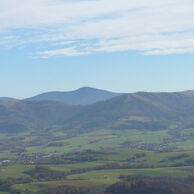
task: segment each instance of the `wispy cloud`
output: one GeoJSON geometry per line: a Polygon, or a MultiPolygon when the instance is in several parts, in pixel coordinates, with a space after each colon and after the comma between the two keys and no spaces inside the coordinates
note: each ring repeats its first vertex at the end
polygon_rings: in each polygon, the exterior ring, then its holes
{"type": "Polygon", "coordinates": [[[45,45],[43,50],[34,51],[37,55],[46,57],[63,55],[68,56],[75,56],[86,55],[98,52],[111,52],[137,50],[146,55],[153,55],[181,53],[194,53],[194,19],[194,0],[113,0],[75,0],[71,1],[67,0],[35,0],[31,1],[21,0],[0,0],[0,44],[3,45],[23,46],[40,43],[45,45]]]}
{"type": "Polygon", "coordinates": [[[41,56],[53,56],[57,55],[72,56],[76,56],[85,55],[92,54],[88,51],[82,51],[75,48],[77,47],[69,47],[67,48],[59,49],[44,51],[37,53],[41,56]]]}

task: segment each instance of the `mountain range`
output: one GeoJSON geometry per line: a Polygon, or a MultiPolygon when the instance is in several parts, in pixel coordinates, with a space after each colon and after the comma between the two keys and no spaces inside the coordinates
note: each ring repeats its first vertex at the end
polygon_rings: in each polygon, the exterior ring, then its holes
{"type": "Polygon", "coordinates": [[[62,93],[54,92],[44,94],[24,100],[0,100],[0,132],[7,132],[11,133],[29,130],[39,131],[44,130],[76,130],[81,131],[96,130],[104,128],[119,129],[159,130],[164,129],[177,129],[194,127],[194,92],[190,91],[169,93],[160,93],[142,92],[127,94],[114,93],[90,88],[84,88],[71,92],[66,92],[62,93]]]}
{"type": "MultiPolygon", "coordinates": [[[[44,93],[31,97],[24,99],[21,100],[28,101],[40,101],[49,100],[61,102],[65,104],[76,105],[84,105],[96,103],[96,102],[101,101],[107,100],[113,97],[115,97],[121,95],[121,93],[117,93],[111,92],[104,90],[97,89],[89,87],[83,87],[73,91],[60,92],[58,91],[54,92],[50,92],[44,93]]],[[[18,100],[18,99],[6,97],[0,97],[0,100],[4,100],[13,101],[18,100]]]]}

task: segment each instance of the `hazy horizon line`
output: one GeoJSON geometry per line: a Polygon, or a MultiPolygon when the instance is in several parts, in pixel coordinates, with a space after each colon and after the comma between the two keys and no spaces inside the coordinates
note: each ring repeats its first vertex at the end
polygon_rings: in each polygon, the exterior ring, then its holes
{"type": "Polygon", "coordinates": [[[185,92],[194,91],[194,89],[175,90],[157,90],[159,91],[153,90],[137,90],[128,92],[126,91],[114,91],[110,89],[99,88],[90,86],[85,86],[81,87],[78,87],[74,89],[68,90],[53,90],[38,92],[32,95],[31,95],[24,97],[19,97],[6,95],[0,96],[0,98],[12,98],[18,100],[23,100],[33,97],[43,94],[50,93],[59,92],[57,93],[72,92],[82,89],[87,88],[101,90],[114,93],[120,93],[121,95],[124,94],[130,94],[143,92],[150,93],[176,93],[185,92]]]}

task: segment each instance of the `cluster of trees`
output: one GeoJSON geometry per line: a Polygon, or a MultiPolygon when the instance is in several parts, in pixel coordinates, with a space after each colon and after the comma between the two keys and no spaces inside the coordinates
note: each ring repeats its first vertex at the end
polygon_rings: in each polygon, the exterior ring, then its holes
{"type": "Polygon", "coordinates": [[[116,183],[107,188],[105,194],[155,194],[194,194],[194,185],[190,182],[185,180],[181,180],[169,178],[154,178],[142,176],[133,176],[135,177],[128,176],[130,177],[124,176],[124,181],[116,183]]]}
{"type": "Polygon", "coordinates": [[[36,194],[99,194],[99,192],[93,191],[93,190],[81,187],[73,186],[58,186],[58,187],[47,189],[44,190],[36,194]]]}
{"type": "Polygon", "coordinates": [[[185,153],[184,154],[180,154],[176,156],[172,156],[167,159],[170,161],[174,161],[187,158],[188,156],[189,158],[189,155],[185,153]]]}
{"type": "Polygon", "coordinates": [[[16,178],[18,179],[14,178],[7,178],[5,179],[0,179],[0,191],[8,191],[10,186],[14,184],[23,184],[28,183],[32,181],[31,178],[16,178]]]}
{"type": "Polygon", "coordinates": [[[31,176],[31,178],[38,179],[36,180],[42,181],[57,180],[61,179],[65,179],[66,173],[62,171],[59,171],[53,170],[47,167],[43,166],[36,166],[35,168],[25,172],[27,174],[31,176]]]}

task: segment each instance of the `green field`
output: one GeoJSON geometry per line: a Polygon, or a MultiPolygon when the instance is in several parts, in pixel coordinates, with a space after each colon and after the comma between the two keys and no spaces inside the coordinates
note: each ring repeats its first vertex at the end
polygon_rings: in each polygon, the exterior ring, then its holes
{"type": "Polygon", "coordinates": [[[68,131],[64,132],[57,132],[49,133],[46,137],[40,134],[22,133],[16,136],[0,134],[0,141],[3,141],[3,146],[0,150],[0,182],[7,181],[10,177],[14,180],[5,188],[0,188],[0,194],[5,194],[13,192],[19,192],[26,191],[29,193],[35,193],[49,187],[54,187],[62,185],[67,185],[83,187],[89,187],[102,192],[110,185],[121,180],[120,175],[140,175],[162,177],[172,177],[181,179],[193,176],[194,168],[194,139],[192,135],[194,129],[185,129],[178,135],[170,133],[168,130],[152,131],[124,130],[111,130],[105,129],[79,134],[75,134],[68,131]],[[56,174],[56,177],[48,178],[52,174],[56,174]],[[36,167],[44,167],[40,169],[36,167]]]}

